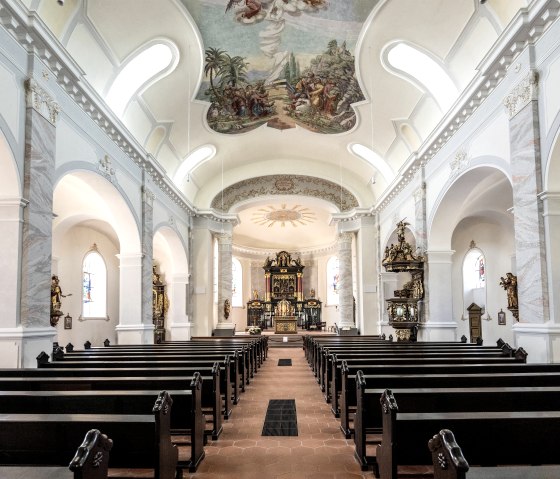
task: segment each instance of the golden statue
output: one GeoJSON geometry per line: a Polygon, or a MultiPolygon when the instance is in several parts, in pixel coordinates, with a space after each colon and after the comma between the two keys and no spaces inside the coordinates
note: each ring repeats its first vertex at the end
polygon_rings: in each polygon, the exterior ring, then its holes
{"type": "Polygon", "coordinates": [[[224,317],[227,321],[228,317],[229,319],[231,307],[229,299],[225,299],[224,304],[224,317]]]}
{"type": "Polygon", "coordinates": [[[508,305],[508,309],[517,309],[518,307],[517,281],[517,277],[510,272],[506,273],[506,278],[502,277],[499,284],[503,287],[507,294],[508,305]]]}

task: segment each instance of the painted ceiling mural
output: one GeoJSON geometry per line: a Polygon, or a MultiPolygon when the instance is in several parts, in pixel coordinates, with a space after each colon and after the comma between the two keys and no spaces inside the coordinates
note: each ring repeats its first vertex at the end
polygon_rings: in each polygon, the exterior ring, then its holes
{"type": "Polygon", "coordinates": [[[200,29],[205,51],[204,78],[196,97],[210,103],[207,118],[208,125],[215,131],[228,134],[243,133],[263,125],[280,129],[293,128],[297,125],[314,132],[333,134],[348,131],[356,124],[356,114],[352,104],[365,99],[355,74],[354,49],[364,22],[379,0],[181,0],[200,29]]]}

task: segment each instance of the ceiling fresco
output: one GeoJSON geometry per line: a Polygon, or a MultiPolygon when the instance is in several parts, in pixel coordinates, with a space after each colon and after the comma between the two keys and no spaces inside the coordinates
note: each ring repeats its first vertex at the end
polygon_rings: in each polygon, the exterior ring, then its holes
{"type": "Polygon", "coordinates": [[[216,132],[230,134],[243,133],[264,125],[283,130],[299,126],[314,132],[329,134],[341,133],[352,129],[356,122],[356,114],[352,105],[365,99],[356,77],[354,50],[363,24],[379,0],[181,0],[200,29],[205,51],[204,77],[196,98],[209,102],[207,124],[216,132]]]}

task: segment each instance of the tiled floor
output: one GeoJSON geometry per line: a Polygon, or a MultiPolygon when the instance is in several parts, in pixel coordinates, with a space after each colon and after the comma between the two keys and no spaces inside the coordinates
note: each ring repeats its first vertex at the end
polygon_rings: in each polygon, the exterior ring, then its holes
{"type": "Polygon", "coordinates": [[[346,479],[373,478],[373,472],[362,472],[354,457],[353,440],[346,440],[340,430],[338,420],[334,418],[304,357],[303,350],[298,348],[270,348],[268,358],[242,396],[238,405],[234,407],[232,416],[224,425],[224,430],[218,441],[210,442],[205,448],[206,456],[195,474],[184,474],[184,478],[209,479],[233,478],[254,479],[346,479]],[[299,434],[295,437],[262,437],[261,433],[269,399],[295,399],[299,434]],[[282,358],[291,358],[293,366],[289,367],[278,367],[278,360],[282,358]]]}

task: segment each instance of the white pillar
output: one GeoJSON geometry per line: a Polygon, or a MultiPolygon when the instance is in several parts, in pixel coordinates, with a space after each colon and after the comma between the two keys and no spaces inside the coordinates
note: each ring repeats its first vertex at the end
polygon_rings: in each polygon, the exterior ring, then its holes
{"type": "Polygon", "coordinates": [[[118,344],[149,344],[153,343],[153,335],[154,327],[153,323],[147,324],[142,322],[142,297],[143,290],[142,286],[143,254],[117,254],[120,261],[120,287],[119,310],[119,323],[116,328],[117,334],[118,344]]]}
{"type": "Polygon", "coordinates": [[[378,257],[377,246],[377,230],[375,217],[369,216],[359,218],[359,228],[356,235],[357,265],[356,275],[358,279],[357,283],[358,291],[357,298],[356,325],[362,334],[378,334],[380,330],[381,317],[379,317],[379,296],[377,290],[377,273],[378,269],[377,264],[378,257]]]}
{"type": "Polygon", "coordinates": [[[339,278],[339,317],[340,319],[339,328],[355,328],[353,317],[353,306],[352,255],[352,245],[353,233],[344,232],[339,234],[338,241],[339,278]]]}
{"type": "Polygon", "coordinates": [[[218,243],[218,257],[219,261],[218,266],[218,323],[216,329],[224,329],[229,330],[233,329],[231,305],[232,293],[232,235],[229,233],[221,233],[217,235],[218,243]]]}
{"type": "Polygon", "coordinates": [[[173,341],[183,341],[190,340],[191,336],[191,324],[187,312],[187,290],[189,286],[188,274],[174,274],[167,282],[167,290],[169,298],[168,322],[169,338],[173,341]]]}
{"type": "Polygon", "coordinates": [[[0,317],[0,368],[15,368],[21,364],[20,359],[21,344],[19,342],[22,332],[19,323],[19,287],[20,283],[19,264],[21,256],[21,228],[24,208],[27,203],[18,198],[0,198],[0,205],[0,246],[0,269],[2,273],[0,277],[0,302],[3,306],[3,313],[0,317]]]}
{"type": "Polygon", "coordinates": [[[452,296],[452,256],[455,251],[451,250],[441,251],[427,250],[428,261],[427,265],[428,289],[433,292],[437,292],[437,294],[431,294],[429,298],[429,315],[425,318],[425,322],[419,332],[419,341],[453,341],[457,340],[456,336],[457,324],[453,317],[452,296]]]}

